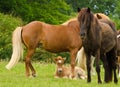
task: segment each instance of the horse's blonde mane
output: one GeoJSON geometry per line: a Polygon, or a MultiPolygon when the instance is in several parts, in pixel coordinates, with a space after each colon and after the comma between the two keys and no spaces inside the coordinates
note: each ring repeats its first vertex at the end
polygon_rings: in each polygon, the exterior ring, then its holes
{"type": "Polygon", "coordinates": [[[73,17],[75,18],[72,18],[61,24],[62,25],[68,25],[68,23],[72,21],[76,21],[77,19],[77,17],[73,17]]]}

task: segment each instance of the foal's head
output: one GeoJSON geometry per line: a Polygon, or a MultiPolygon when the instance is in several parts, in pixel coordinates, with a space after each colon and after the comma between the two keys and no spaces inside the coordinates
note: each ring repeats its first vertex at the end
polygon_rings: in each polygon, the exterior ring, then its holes
{"type": "Polygon", "coordinates": [[[82,39],[84,39],[88,30],[90,29],[92,20],[93,18],[93,14],[90,9],[91,8],[81,8],[83,9],[78,8],[78,19],[80,27],[80,35],[82,39]]]}
{"type": "Polygon", "coordinates": [[[58,56],[55,60],[55,62],[57,66],[57,71],[58,73],[62,73],[63,71],[63,67],[65,60],[65,58],[63,58],[60,56],[58,56]]]}

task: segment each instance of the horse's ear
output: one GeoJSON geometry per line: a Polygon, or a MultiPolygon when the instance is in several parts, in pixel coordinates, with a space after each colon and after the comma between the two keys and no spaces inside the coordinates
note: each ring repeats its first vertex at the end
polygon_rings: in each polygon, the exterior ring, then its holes
{"type": "Polygon", "coordinates": [[[88,6],[87,11],[89,14],[90,12],[90,8],[88,6]]]}
{"type": "Polygon", "coordinates": [[[57,58],[52,59],[55,61],[53,62],[55,62],[59,59],[57,58]]]}
{"type": "Polygon", "coordinates": [[[98,14],[97,13],[97,18],[100,19],[102,19],[102,17],[98,14]]]}
{"type": "Polygon", "coordinates": [[[82,9],[78,8],[77,11],[80,12],[81,10],[82,9]]]}
{"type": "Polygon", "coordinates": [[[64,57],[63,59],[65,62],[66,58],[66,57],[64,57]]]}

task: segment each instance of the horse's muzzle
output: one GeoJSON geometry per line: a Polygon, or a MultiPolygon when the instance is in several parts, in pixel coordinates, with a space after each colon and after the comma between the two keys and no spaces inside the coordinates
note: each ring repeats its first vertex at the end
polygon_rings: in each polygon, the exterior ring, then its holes
{"type": "Polygon", "coordinates": [[[58,71],[60,73],[62,73],[62,68],[59,68],[58,71]]]}
{"type": "Polygon", "coordinates": [[[80,33],[81,39],[84,39],[85,35],[85,33],[80,33]]]}

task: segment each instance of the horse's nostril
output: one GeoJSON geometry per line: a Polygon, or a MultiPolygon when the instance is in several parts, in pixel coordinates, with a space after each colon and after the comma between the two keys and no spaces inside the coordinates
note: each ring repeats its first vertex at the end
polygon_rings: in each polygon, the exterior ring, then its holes
{"type": "Polygon", "coordinates": [[[59,70],[59,72],[62,72],[62,70],[59,70]]]}
{"type": "Polygon", "coordinates": [[[81,38],[83,39],[85,35],[85,33],[80,33],[81,38]]]}
{"type": "Polygon", "coordinates": [[[85,36],[85,33],[82,33],[79,35],[84,36],[85,36]]]}

